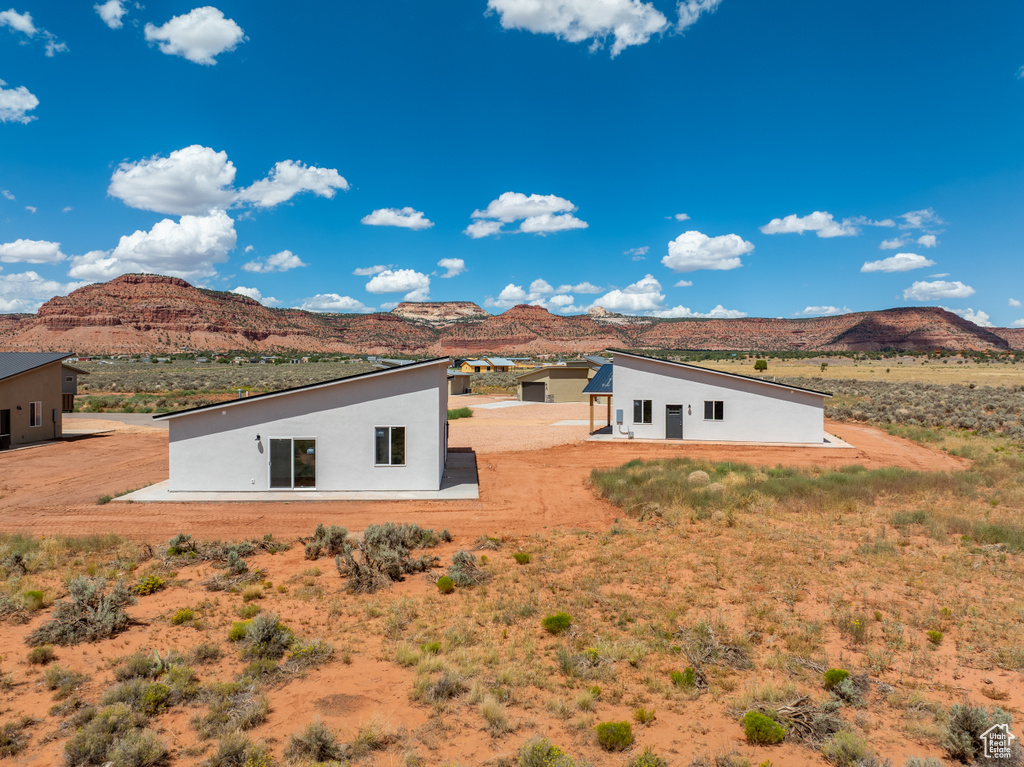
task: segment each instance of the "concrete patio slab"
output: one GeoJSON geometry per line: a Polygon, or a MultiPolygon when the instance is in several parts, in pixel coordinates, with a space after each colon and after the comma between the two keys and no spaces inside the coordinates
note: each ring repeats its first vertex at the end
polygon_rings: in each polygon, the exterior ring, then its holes
{"type": "Polygon", "coordinates": [[[817,449],[822,448],[845,448],[854,449],[854,447],[836,436],[828,433],[824,433],[822,444],[798,443],[760,442],[738,441],[714,441],[696,440],[636,439],[630,440],[623,437],[616,438],[606,426],[605,428],[591,435],[587,441],[599,442],[644,443],[650,444],[703,445],[740,446],[771,447],[788,447],[817,449]]]}
{"type": "Polygon", "coordinates": [[[440,490],[434,491],[349,491],[335,492],[308,490],[284,490],[249,492],[170,492],[168,479],[114,499],[114,502],[152,503],[157,502],[217,503],[228,502],[287,502],[292,503],[326,501],[468,500],[479,500],[479,484],[475,452],[462,450],[449,452],[444,476],[440,490]]]}

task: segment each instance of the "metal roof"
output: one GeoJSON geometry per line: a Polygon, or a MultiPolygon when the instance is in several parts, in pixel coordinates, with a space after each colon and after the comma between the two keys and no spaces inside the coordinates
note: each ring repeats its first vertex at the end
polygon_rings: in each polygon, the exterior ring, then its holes
{"type": "Polygon", "coordinates": [[[355,380],[377,376],[402,373],[414,369],[431,365],[443,364],[447,367],[451,359],[447,357],[442,357],[408,364],[397,367],[371,371],[341,378],[260,394],[245,398],[225,401],[172,412],[154,415],[153,419],[158,420],[186,415],[207,410],[241,406],[254,401],[285,395],[301,391],[342,384],[355,380]]]}
{"type": "Polygon", "coordinates": [[[515,363],[511,360],[504,358],[494,357],[492,358],[488,358],[488,360],[492,366],[499,366],[514,367],[515,363]]]}
{"type": "Polygon", "coordinates": [[[594,376],[583,389],[583,393],[592,394],[613,394],[613,364],[608,363],[600,366],[597,370],[594,376]]]}
{"type": "Polygon", "coordinates": [[[586,355],[583,359],[587,360],[595,364],[603,366],[603,365],[612,363],[610,362],[612,361],[602,356],[594,355],[586,355]]]}
{"type": "Polygon", "coordinates": [[[74,352],[62,352],[58,353],[48,352],[43,353],[27,352],[0,352],[0,380],[8,378],[74,356],[74,352]]]}

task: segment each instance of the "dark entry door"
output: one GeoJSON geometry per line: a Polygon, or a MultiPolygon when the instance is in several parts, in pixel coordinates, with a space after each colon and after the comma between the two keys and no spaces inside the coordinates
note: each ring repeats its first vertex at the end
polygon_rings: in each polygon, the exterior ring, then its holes
{"type": "Polygon", "coordinates": [[[668,405],[666,408],[666,439],[682,439],[683,435],[682,410],[682,405],[668,405]]]}
{"type": "Polygon", "coordinates": [[[0,450],[5,450],[10,448],[11,441],[10,432],[10,409],[4,409],[0,411],[0,450]]]}
{"type": "Polygon", "coordinates": [[[522,382],[522,401],[531,402],[545,402],[545,384],[542,382],[522,382]]]}

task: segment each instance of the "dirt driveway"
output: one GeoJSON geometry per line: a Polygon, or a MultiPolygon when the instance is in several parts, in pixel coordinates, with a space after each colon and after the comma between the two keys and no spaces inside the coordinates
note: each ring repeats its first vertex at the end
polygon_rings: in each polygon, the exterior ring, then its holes
{"type": "Polygon", "coordinates": [[[379,521],[414,522],[428,527],[449,528],[464,541],[485,533],[510,532],[523,536],[552,528],[606,529],[621,511],[594,498],[586,483],[591,469],[616,466],[635,458],[689,457],[767,465],[863,465],[869,468],[893,466],[924,470],[959,470],[968,462],[865,426],[827,423],[827,428],[856,449],[634,443],[586,442],[586,426],[551,426],[559,421],[583,418],[569,405],[529,405],[477,411],[473,418],[451,422],[450,445],[477,449],[481,500],[450,502],[334,502],[155,504],[96,503],[98,498],[160,481],[167,478],[167,432],[133,427],[102,435],[0,455],[0,531],[74,535],[114,532],[129,537],[161,542],[182,530],[199,537],[228,539],[270,533],[287,538],[310,534],[318,523],[342,524],[355,531],[379,521]]]}

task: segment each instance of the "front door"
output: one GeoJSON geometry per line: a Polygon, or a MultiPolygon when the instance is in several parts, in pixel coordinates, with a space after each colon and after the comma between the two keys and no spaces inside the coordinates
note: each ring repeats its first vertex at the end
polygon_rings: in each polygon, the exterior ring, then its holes
{"type": "Polygon", "coordinates": [[[4,409],[0,411],[0,450],[4,450],[10,448],[11,441],[10,432],[10,409],[4,409]]]}
{"type": "Polygon", "coordinates": [[[270,439],[270,489],[314,489],[316,485],[316,439],[294,439],[270,439]]]}
{"type": "Polygon", "coordinates": [[[682,405],[668,405],[666,408],[666,439],[683,439],[683,434],[682,405]]]}

